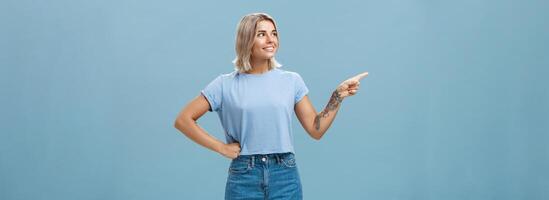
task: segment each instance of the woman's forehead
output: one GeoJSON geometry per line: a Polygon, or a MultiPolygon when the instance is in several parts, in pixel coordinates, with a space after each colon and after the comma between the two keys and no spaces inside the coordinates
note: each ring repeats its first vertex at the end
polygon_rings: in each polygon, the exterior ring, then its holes
{"type": "Polygon", "coordinates": [[[275,30],[274,24],[271,21],[267,20],[263,20],[259,22],[258,22],[257,26],[257,30],[275,30]]]}

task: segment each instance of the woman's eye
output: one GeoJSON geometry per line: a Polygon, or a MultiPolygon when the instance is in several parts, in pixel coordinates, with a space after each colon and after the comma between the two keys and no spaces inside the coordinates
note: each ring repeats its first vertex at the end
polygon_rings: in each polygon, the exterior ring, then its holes
{"type": "Polygon", "coordinates": [[[264,36],[264,33],[260,33],[256,35],[259,37],[264,36]]]}
{"type": "Polygon", "coordinates": [[[278,34],[279,33],[273,32],[272,35],[277,36],[278,34]]]}

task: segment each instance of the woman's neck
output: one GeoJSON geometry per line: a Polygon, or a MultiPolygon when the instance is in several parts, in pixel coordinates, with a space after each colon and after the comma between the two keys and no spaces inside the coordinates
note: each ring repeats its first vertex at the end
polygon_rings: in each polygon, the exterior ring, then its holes
{"type": "Polygon", "coordinates": [[[266,72],[269,71],[269,61],[268,59],[257,61],[255,61],[252,59],[250,64],[252,65],[252,69],[245,73],[252,74],[261,74],[266,72]]]}

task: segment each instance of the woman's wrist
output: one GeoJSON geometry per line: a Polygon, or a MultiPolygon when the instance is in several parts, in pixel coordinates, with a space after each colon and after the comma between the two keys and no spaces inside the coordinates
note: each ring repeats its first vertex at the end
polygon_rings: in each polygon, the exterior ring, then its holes
{"type": "Polygon", "coordinates": [[[221,154],[223,154],[223,148],[225,144],[221,142],[219,142],[219,141],[215,143],[213,147],[213,150],[218,153],[221,154]]]}
{"type": "Polygon", "coordinates": [[[336,89],[332,94],[328,103],[325,110],[326,110],[326,114],[329,111],[335,110],[341,103],[344,97],[342,97],[340,92],[336,89]]]}
{"type": "Polygon", "coordinates": [[[335,101],[339,103],[341,103],[345,97],[342,97],[342,95],[340,91],[339,92],[337,88],[333,93],[332,96],[335,101]]]}

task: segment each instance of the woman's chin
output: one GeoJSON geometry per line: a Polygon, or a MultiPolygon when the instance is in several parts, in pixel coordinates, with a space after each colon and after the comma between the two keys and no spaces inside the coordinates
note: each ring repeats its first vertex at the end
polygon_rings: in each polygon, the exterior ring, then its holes
{"type": "Polygon", "coordinates": [[[265,59],[270,59],[274,57],[275,55],[274,51],[273,53],[269,53],[265,54],[264,58],[265,56],[265,59]]]}
{"type": "MultiPolygon", "coordinates": [[[[256,57],[258,58],[267,60],[273,58],[275,54],[274,53],[272,54],[266,54],[259,56],[256,57]]],[[[253,57],[255,57],[254,55],[253,57]]]]}

